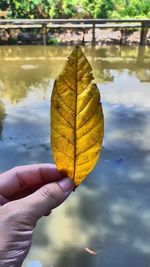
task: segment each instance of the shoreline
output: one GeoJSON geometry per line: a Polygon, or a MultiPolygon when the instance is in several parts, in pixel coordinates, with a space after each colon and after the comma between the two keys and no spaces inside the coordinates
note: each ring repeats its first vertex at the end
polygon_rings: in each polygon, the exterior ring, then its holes
{"type": "MultiPolygon", "coordinates": [[[[140,30],[134,30],[124,29],[124,31],[119,30],[107,29],[96,29],[95,34],[95,45],[139,45],[140,35],[140,30]]],[[[47,45],[77,45],[75,44],[84,45],[90,45],[92,42],[92,30],[87,30],[83,32],[82,30],[70,29],[63,30],[59,29],[60,30],[52,30],[47,32],[47,45]]],[[[41,31],[33,30],[28,30],[12,29],[8,30],[2,29],[0,32],[0,45],[39,45],[43,44],[43,39],[41,31]]],[[[150,28],[147,33],[147,37],[146,39],[145,46],[150,46],[150,28]]]]}

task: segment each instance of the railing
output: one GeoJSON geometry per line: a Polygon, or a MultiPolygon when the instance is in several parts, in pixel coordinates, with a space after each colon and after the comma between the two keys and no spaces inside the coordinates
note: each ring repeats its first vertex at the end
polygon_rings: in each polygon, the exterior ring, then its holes
{"type": "MultiPolygon", "coordinates": [[[[112,28],[121,29],[121,33],[123,34],[124,29],[127,28],[135,29],[140,28],[140,38],[139,43],[140,45],[144,45],[146,43],[146,39],[148,30],[149,27],[150,29],[150,19],[121,19],[123,20],[117,19],[18,19],[14,20],[2,19],[0,21],[0,29],[26,28],[40,28],[42,29],[43,37],[43,45],[47,45],[47,29],[56,28],[82,29],[83,31],[83,44],[84,42],[85,29],[92,29],[92,45],[95,45],[96,41],[95,32],[96,28],[112,28]]],[[[121,45],[121,40],[120,43],[121,45]]]]}

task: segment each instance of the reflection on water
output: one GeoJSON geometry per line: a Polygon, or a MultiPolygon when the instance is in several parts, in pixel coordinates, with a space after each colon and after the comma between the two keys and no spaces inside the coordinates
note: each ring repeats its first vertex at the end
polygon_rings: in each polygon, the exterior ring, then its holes
{"type": "MultiPolygon", "coordinates": [[[[150,171],[150,105],[149,101],[150,97],[150,48],[126,47],[110,47],[90,48],[86,47],[85,52],[93,67],[96,80],[100,88],[105,118],[105,134],[101,158],[96,167],[85,182],[73,193],[69,199],[48,218],[43,218],[39,223],[35,232],[33,246],[23,266],[27,267],[114,267],[118,266],[125,267],[150,267],[150,261],[150,179],[149,175],[150,171]],[[97,256],[92,256],[85,251],[85,246],[97,252],[97,256]]],[[[49,101],[54,79],[61,69],[72,48],[68,47],[1,47],[0,52],[1,69],[0,76],[0,172],[17,165],[53,161],[49,143],[49,101]]]]}
{"type": "Polygon", "coordinates": [[[5,117],[5,109],[3,104],[0,100],[0,141],[2,141],[2,137],[3,125],[3,121],[5,117]]]}

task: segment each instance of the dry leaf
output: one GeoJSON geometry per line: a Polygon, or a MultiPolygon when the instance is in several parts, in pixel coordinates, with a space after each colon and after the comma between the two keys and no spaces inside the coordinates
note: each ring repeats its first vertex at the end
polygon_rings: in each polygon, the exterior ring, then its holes
{"type": "Polygon", "coordinates": [[[51,101],[51,143],[54,159],[59,171],[66,173],[67,176],[74,180],[75,187],[85,178],[94,167],[99,156],[102,144],[104,123],[102,108],[100,101],[100,94],[96,84],[92,82],[93,78],[92,69],[82,50],[78,46],[74,48],[62,72],[55,81],[51,101]]]}

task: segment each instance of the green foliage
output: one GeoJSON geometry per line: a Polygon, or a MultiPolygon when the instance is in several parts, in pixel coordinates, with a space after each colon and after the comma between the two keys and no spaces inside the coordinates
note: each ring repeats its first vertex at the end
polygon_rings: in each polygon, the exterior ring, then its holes
{"type": "Polygon", "coordinates": [[[109,17],[112,18],[147,18],[145,17],[149,18],[150,6],[150,1],[148,0],[112,0],[113,2],[113,12],[110,12],[109,10],[109,17]]]}
{"type": "Polygon", "coordinates": [[[59,39],[54,37],[51,38],[50,37],[47,41],[47,44],[55,45],[59,44],[59,39]]]}
{"type": "Polygon", "coordinates": [[[17,0],[1,0],[0,5],[1,17],[10,18],[150,18],[150,0],[21,0],[23,1],[17,0]]]}

